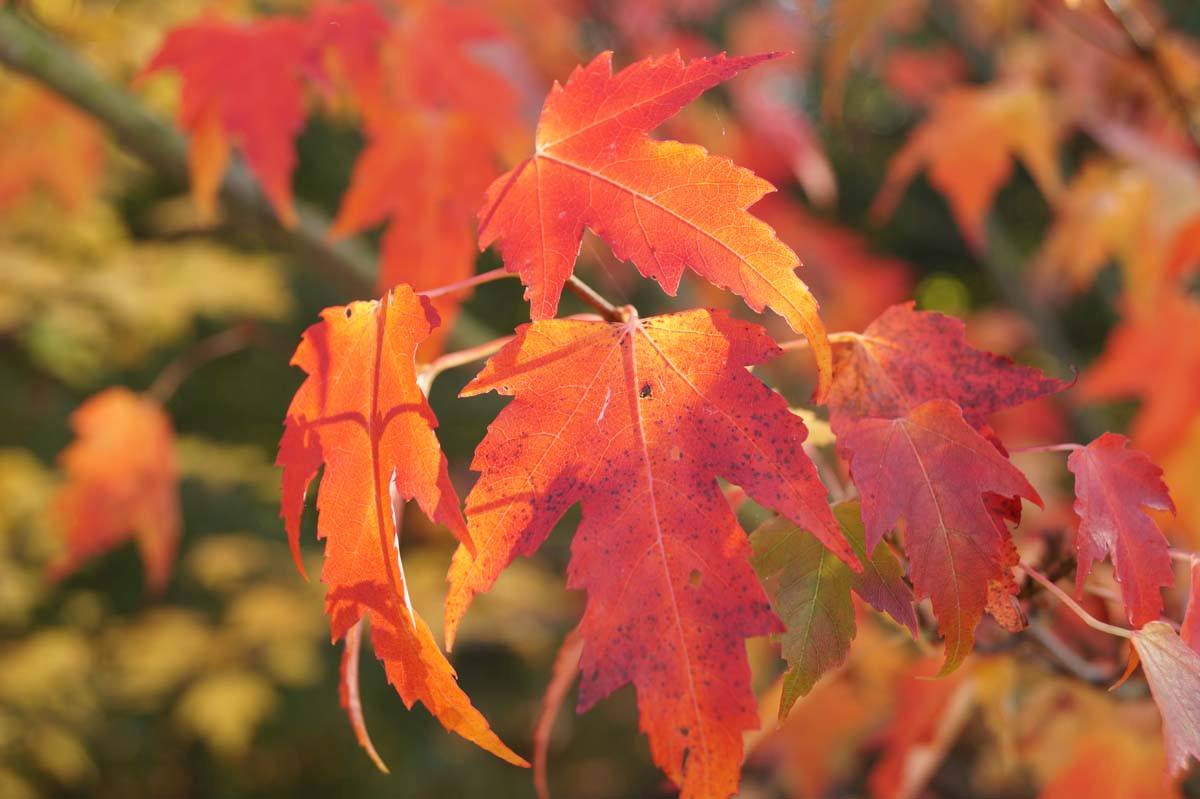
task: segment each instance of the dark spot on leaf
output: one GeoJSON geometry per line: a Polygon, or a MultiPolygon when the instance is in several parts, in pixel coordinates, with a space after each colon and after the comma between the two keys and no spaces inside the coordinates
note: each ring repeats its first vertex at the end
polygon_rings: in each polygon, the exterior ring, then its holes
{"type": "Polygon", "coordinates": [[[647,382],[641,388],[639,392],[639,398],[646,398],[652,396],[652,388],[651,384],[647,382]]]}
{"type": "Polygon", "coordinates": [[[692,569],[689,575],[689,582],[692,587],[699,587],[702,581],[702,573],[697,569],[692,569]]]}

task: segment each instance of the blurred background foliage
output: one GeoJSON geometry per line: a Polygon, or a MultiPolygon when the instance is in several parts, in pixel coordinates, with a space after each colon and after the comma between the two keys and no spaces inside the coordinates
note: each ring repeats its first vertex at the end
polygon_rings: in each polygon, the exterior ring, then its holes
{"type": "MultiPolygon", "coordinates": [[[[104,128],[23,76],[0,71],[0,797],[48,796],[530,796],[529,777],[446,733],[421,709],[406,713],[372,657],[362,659],[362,692],[367,724],[392,776],[377,773],[359,748],[336,698],[339,650],[329,645],[320,584],[297,576],[278,520],[278,471],[272,466],[285,407],[303,376],[287,364],[298,337],[324,307],[355,299],[304,261],[228,218],[205,221],[175,184],[125,154],[104,128]],[[44,576],[61,545],[49,507],[63,480],[55,459],[71,439],[69,413],[107,385],[143,390],[202,341],[242,324],[246,346],[192,370],[164,404],[176,430],[183,533],[174,574],[161,596],[147,590],[134,547],[121,546],[57,583],[44,576]]],[[[983,251],[968,244],[942,194],[919,176],[888,219],[872,222],[869,211],[893,156],[928,112],[924,94],[951,82],[987,83],[1043,35],[1029,19],[1030,5],[1055,5],[1070,15],[1080,3],[823,0],[795,3],[491,0],[479,3],[514,33],[528,82],[522,101],[530,122],[550,81],[602,49],[613,48],[619,65],[670,49],[793,49],[777,88],[814,137],[805,161],[779,157],[732,90],[712,92],[670,124],[667,134],[730,153],[783,188],[758,210],[800,254],[830,330],[860,329],[888,305],[913,297],[921,307],[967,317],[976,340],[1065,376],[1096,358],[1123,309],[1120,252],[1098,255],[1097,278],[1046,311],[1059,338],[1049,347],[1029,309],[1032,265],[1054,222],[1055,210],[1021,164],[998,192],[983,251]],[[853,27],[866,19],[875,29],[856,38],[853,27]],[[773,13],[796,27],[772,28],[773,13]]],[[[981,656],[958,677],[899,692],[922,655],[874,619],[863,621],[850,663],[799,704],[786,728],[755,738],[743,783],[746,797],[851,795],[867,788],[868,766],[885,761],[880,742],[916,725],[921,707],[957,707],[931,782],[937,795],[1035,795],[1061,773],[1083,729],[1099,724],[1109,737],[1087,741],[1102,758],[1156,760],[1157,719],[1142,701],[1119,708],[1101,690],[1053,675],[1045,659],[981,656]],[[1054,708],[1083,708],[1057,729],[1054,708]],[[959,737],[967,718],[984,721],[959,737]]],[[[582,611],[581,598],[563,587],[574,512],[535,558],[518,560],[466,617],[453,658],[461,683],[505,740],[525,755],[555,651],[582,611]]],[[[164,118],[178,105],[178,80],[138,77],[168,30],[212,9],[234,17],[304,12],[304,1],[9,0],[164,118]]],[[[561,712],[551,745],[551,785],[564,797],[669,795],[637,734],[633,692],[627,687],[583,717],[561,712]]],[[[349,114],[316,113],[299,138],[296,195],[333,216],[364,140],[349,114]]],[[[502,401],[492,396],[456,401],[471,368],[442,375],[430,395],[455,481],[468,488],[470,455],[502,401]]],[[[689,279],[674,302],[589,238],[581,270],[604,294],[650,312],[729,301],[689,279]]],[[[406,568],[415,605],[437,629],[452,541],[411,512],[405,526],[406,568]]],[[[451,334],[453,344],[472,345],[528,320],[519,284],[508,281],[482,286],[464,308],[472,322],[451,334]]],[[[1017,443],[1066,441],[1083,419],[1059,411],[1015,419],[1017,443]]],[[[1158,25],[1180,35],[1200,33],[1200,5],[1179,0],[1152,7],[1158,25]]],[[[770,687],[780,668],[771,645],[757,640],[750,646],[768,727],[775,725],[770,687]]],[[[762,371],[790,397],[804,396],[811,379],[792,358],[762,371]]],[[[1085,133],[1064,140],[1060,157],[1072,175],[1096,148],[1085,133]]],[[[1126,402],[1090,411],[1101,429],[1125,429],[1134,406],[1126,402]]],[[[307,573],[319,574],[320,550],[308,518],[307,573]]],[[[1196,459],[1185,453],[1175,473],[1200,473],[1196,459]]],[[[1050,495],[1061,474],[1033,480],[1050,495]]],[[[489,252],[477,269],[498,265],[489,252]]]]}

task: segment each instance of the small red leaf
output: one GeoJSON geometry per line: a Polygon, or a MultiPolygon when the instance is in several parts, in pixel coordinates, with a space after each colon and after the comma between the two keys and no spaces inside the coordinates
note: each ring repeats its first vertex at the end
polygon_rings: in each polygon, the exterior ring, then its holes
{"type": "Polygon", "coordinates": [[[933,400],[915,408],[905,416],[894,420],[869,419],[856,423],[840,440],[850,455],[851,474],[861,494],[867,546],[871,550],[887,532],[904,519],[905,550],[910,560],[910,574],[917,598],[930,597],[946,647],[946,659],[941,674],[947,674],[960,664],[973,647],[974,634],[995,582],[1004,580],[1009,568],[1008,543],[986,498],[989,492],[1009,497],[1023,497],[1039,504],[1041,498],[1021,473],[997,449],[964,421],[960,408],[946,400],[933,400]]]}
{"type": "Polygon", "coordinates": [[[1084,582],[1091,571],[1095,560],[1111,557],[1130,621],[1136,628],[1159,618],[1163,607],[1161,588],[1175,583],[1166,539],[1144,509],[1149,508],[1174,512],[1174,506],[1161,476],[1162,472],[1144,453],[1128,449],[1128,439],[1118,434],[1106,433],[1084,448],[1073,452],[1068,459],[1068,468],[1075,476],[1075,512],[1081,518],[1076,540],[1077,562],[1077,593],[1081,593],[1084,582]]]}

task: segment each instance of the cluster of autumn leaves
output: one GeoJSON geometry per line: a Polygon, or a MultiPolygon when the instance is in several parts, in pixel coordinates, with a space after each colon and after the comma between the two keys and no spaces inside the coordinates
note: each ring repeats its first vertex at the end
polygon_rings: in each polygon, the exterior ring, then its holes
{"type": "MultiPolygon", "coordinates": [[[[526,160],[519,61],[507,57],[508,34],[482,7],[427,4],[393,15],[372,2],[319,3],[305,15],[236,24],[211,16],[172,31],[147,68],[181,75],[180,123],[189,133],[193,191],[202,213],[215,214],[220,183],[235,144],[284,224],[295,223],[290,183],[308,96],[357,118],[367,140],[330,233],[337,238],[384,223],[378,300],[326,309],[291,361],[308,375],[288,408],[280,450],[283,516],[297,566],[307,488],[320,472],[318,535],[325,540],[326,611],[334,640],[345,640],[341,697],[361,742],[378,764],[358,696],[358,658],[365,634],[405,704],[420,702],[448,728],[512,763],[523,765],[466,697],[432,632],[410,603],[400,547],[406,501],[458,537],[446,601],[446,649],[473,597],[488,590],[517,555],[532,555],[570,506],[583,505],[566,584],[587,593],[586,612],[565,648],[556,685],[581,674],[580,711],[630,682],[655,762],[685,796],[729,796],[738,790],[746,732],[760,725],[745,639],[773,634],[786,661],[778,713],[867,674],[850,644],[879,635],[862,602],[919,638],[931,612],[945,649],[936,686],[914,692],[914,710],[870,779],[881,796],[919,789],[904,756],[957,722],[1004,668],[964,665],[986,612],[1003,630],[1022,631],[1054,585],[1022,565],[1045,543],[1013,541],[1025,500],[1042,506],[1040,494],[1010,458],[992,415],[1067,390],[1065,382],[968,345],[961,322],[905,304],[906,278],[778,199],[765,179],[699,146],[650,137],[661,125],[711,144],[703,115],[675,117],[706,90],[751,69],[729,94],[755,135],[737,131],[721,144],[796,180],[816,203],[832,201],[832,175],[804,120],[772,92],[791,79],[781,55],[647,58],[613,74],[611,54],[597,56],[549,91],[526,160]],[[805,422],[749,370],[783,352],[767,330],[711,308],[641,318],[632,307],[597,306],[600,316],[556,318],[587,229],[673,296],[687,268],[712,285],[781,316],[816,362],[817,392],[836,443],[812,445],[805,422]],[[477,249],[493,245],[525,286],[532,322],[497,344],[464,397],[491,391],[514,398],[491,425],[470,466],[480,476],[463,503],[451,482],[426,392],[474,272],[477,249]],[[862,333],[827,333],[812,292],[796,275],[798,250],[831,260],[852,253],[848,279],[876,306],[862,333]],[[734,511],[747,498],[776,513],[748,538],[734,511]]],[[[1186,474],[1197,439],[1195,330],[1200,311],[1184,289],[1200,249],[1196,162],[1154,71],[1132,59],[1105,59],[1075,26],[1112,38],[1122,24],[1087,4],[1029,4],[1033,38],[1006,41],[997,81],[956,87],[966,69],[951,51],[891,52],[886,38],[919,20],[924,4],[844,1],[833,12],[842,25],[825,63],[831,118],[851,60],[870,56],[929,113],[891,163],[873,210],[882,219],[922,168],[947,201],[968,245],[988,250],[987,214],[1018,156],[1057,213],[1033,268],[1041,297],[1087,288],[1110,258],[1123,266],[1127,317],[1078,391],[1091,399],[1137,395],[1145,400],[1129,439],[1107,432],[1086,445],[1062,445],[1074,483],[1073,549],[1078,599],[1096,562],[1109,557],[1130,630],[1080,615],[1130,643],[1130,672],[1139,658],[1162,716],[1168,768],[1177,775],[1200,750],[1200,611],[1193,600],[1177,629],[1164,619],[1163,587],[1174,586],[1173,553],[1149,510],[1176,510],[1155,461],[1186,474]],[[1064,185],[1057,148],[1073,128],[1104,146],[1064,185]]],[[[68,543],[60,574],[134,533],[153,585],[166,583],[180,529],[170,420],[154,401],[116,388],[83,404],[71,421],[79,437],[61,460],[70,481],[58,499],[68,543]],[[127,440],[156,442],[130,453],[127,440]]],[[[772,8],[731,24],[731,41],[797,50],[796,18],[772,8]]],[[[1166,36],[1161,70],[1185,77],[1198,61],[1192,44],[1166,36]]],[[[705,49],[639,23],[627,8],[631,44],[705,49]]],[[[980,43],[1001,39],[1015,22],[982,10],[968,16],[980,43]]]]}

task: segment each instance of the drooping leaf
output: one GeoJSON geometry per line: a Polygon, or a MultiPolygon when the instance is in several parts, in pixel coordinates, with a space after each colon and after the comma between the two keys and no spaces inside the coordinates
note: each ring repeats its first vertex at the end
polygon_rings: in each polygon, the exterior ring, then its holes
{"type": "Polygon", "coordinates": [[[189,165],[196,204],[209,216],[214,214],[217,190],[228,162],[231,144],[236,142],[279,216],[287,224],[295,223],[290,180],[296,161],[294,141],[303,126],[306,115],[301,78],[316,71],[317,66],[307,27],[300,21],[284,18],[269,18],[242,26],[210,16],[171,31],[146,69],[146,73],[174,68],[184,80],[178,124],[191,134],[189,165]]]}
{"type": "Polygon", "coordinates": [[[976,349],[965,342],[963,322],[936,312],[915,311],[911,301],[889,308],[860,334],[841,334],[834,343],[834,377],[828,397],[833,428],[840,433],[858,420],[868,418],[897,418],[932,399],[946,399],[958,404],[966,421],[977,429],[983,427],[989,414],[1065,389],[1066,384],[1035,369],[1015,364],[1010,358],[976,349]]]}
{"type": "Polygon", "coordinates": [[[858,565],[827,506],[826,491],[801,447],[807,430],[782,399],[745,370],[780,351],[761,329],[715,311],[699,310],[619,323],[553,319],[519,327],[517,338],[497,354],[463,393],[470,396],[494,390],[515,397],[491,426],[471,466],[482,473],[466,504],[474,553],[461,546],[451,568],[447,612],[448,642],[473,595],[490,587],[515,555],[533,553],[569,506],[582,501],[582,520],[574,540],[568,586],[588,591],[588,604],[578,632],[583,641],[581,711],[630,680],[637,688],[642,730],[647,732],[655,761],[688,797],[725,797],[736,791],[743,730],[758,726],[743,639],[777,630],[767,599],[748,561],[751,548],[714,479],[721,474],[750,496],[808,529],[843,560],[858,565]]]}
{"type": "Polygon", "coordinates": [[[686,265],[711,282],[740,294],[755,311],[769,306],[810,339],[824,385],[829,372],[829,350],[815,300],[794,272],[799,260],[768,227],[745,211],[773,187],[750,173],[693,145],[653,140],[646,134],[708,89],[777,54],[732,58],[721,55],[684,62],[678,54],[641,61],[613,75],[610,53],[603,53],[586,66],[576,69],[565,86],[555,85],[544,105],[535,136],[536,154],[491,184],[480,217],[480,247],[497,242],[507,269],[521,274],[534,321],[554,316],[564,284],[572,273],[585,226],[597,233],[621,260],[632,261],[643,275],[655,279],[673,296],[686,265]]]}
{"type": "Polygon", "coordinates": [[[1172,774],[1178,774],[1188,767],[1189,758],[1200,758],[1200,655],[1187,646],[1168,623],[1153,621],[1133,633],[1132,642],[1163,720],[1163,734],[1167,752],[1168,767],[1172,774]]]}
{"type": "Polygon", "coordinates": [[[822,674],[844,662],[856,633],[855,612],[851,596],[852,590],[881,612],[887,612],[916,635],[917,623],[911,591],[903,579],[903,570],[886,544],[880,542],[869,557],[866,551],[859,503],[848,501],[832,508],[841,530],[865,568],[857,574],[830,553],[816,538],[781,516],[763,523],[751,536],[755,567],[777,614],[788,628],[780,637],[782,653],[790,668],[784,678],[779,715],[784,718],[799,697],[807,695],[822,674]]]}
{"type": "Polygon", "coordinates": [[[1139,398],[1142,404],[1132,423],[1131,438],[1138,448],[1157,458],[1172,450],[1186,435],[1193,420],[1200,411],[1200,303],[1180,292],[1165,292],[1151,305],[1122,322],[1111,334],[1101,355],[1080,381],[1080,394],[1087,399],[1112,399],[1139,398]]]}
{"type": "Polygon", "coordinates": [[[922,168],[927,169],[929,181],[947,197],[956,221],[968,243],[977,250],[985,248],[986,215],[999,189],[1009,180],[1013,170],[1013,156],[1019,156],[1045,196],[1053,200],[1062,188],[1057,159],[1057,129],[1051,96],[1031,82],[1018,80],[992,83],[985,87],[961,87],[946,91],[934,102],[931,116],[920,124],[889,164],[884,183],[871,209],[877,219],[889,217],[907,186],[922,168]]]}
{"type": "Polygon", "coordinates": [[[942,675],[956,668],[972,649],[975,629],[988,602],[992,583],[1005,580],[1010,552],[1005,529],[989,506],[987,496],[990,492],[1005,497],[1023,497],[1039,504],[1041,498],[1021,473],[991,443],[967,424],[959,407],[946,400],[930,400],[897,419],[869,419],[856,423],[840,439],[850,458],[851,475],[860,492],[867,547],[872,548],[903,519],[905,548],[910,562],[910,577],[918,599],[930,597],[947,650],[942,675]]]}
{"type": "Polygon", "coordinates": [[[1128,448],[1128,439],[1118,434],[1105,433],[1082,449],[1072,452],[1068,459],[1068,468],[1075,476],[1075,511],[1080,519],[1076,540],[1077,564],[1077,594],[1081,594],[1083,585],[1097,559],[1111,558],[1130,622],[1137,627],[1159,618],[1163,607],[1161,588],[1175,583],[1167,540],[1144,509],[1149,508],[1174,512],[1174,505],[1162,480],[1162,471],[1143,453],[1128,448]]]}
{"type": "Polygon", "coordinates": [[[181,530],[177,463],[174,449],[175,437],[171,420],[157,402],[117,386],[96,394],[73,411],[70,422],[78,438],[61,453],[59,460],[67,479],[52,504],[63,533],[65,549],[49,570],[56,579],[75,571],[83,562],[134,539],[143,563],[147,585],[153,591],[161,593],[169,580],[181,530]]]}
{"type": "Polygon", "coordinates": [[[439,322],[429,302],[402,284],[380,300],[325,309],[322,320],[307,330],[291,362],[309,374],[289,405],[277,463],[283,467],[282,512],[294,556],[302,572],[299,544],[306,490],[323,464],[325,468],[318,498],[318,536],[327,540],[322,579],[327,585],[326,606],[334,641],[350,635],[364,616],[369,616],[372,645],[394,687],[408,706],[419,700],[444,726],[511,763],[527,765],[501,742],[456,683],[454,671],[441,653],[428,627],[410,605],[398,548],[400,531],[395,518],[402,501],[415,499],[426,515],[464,537],[465,524],[434,429],[437,422],[416,381],[415,349],[439,322]]]}

